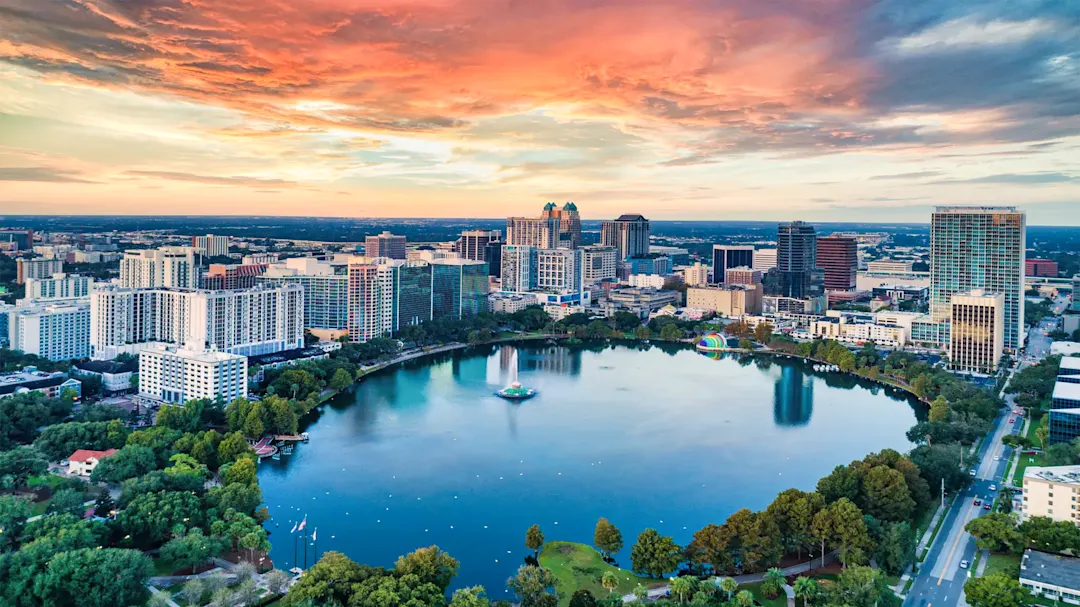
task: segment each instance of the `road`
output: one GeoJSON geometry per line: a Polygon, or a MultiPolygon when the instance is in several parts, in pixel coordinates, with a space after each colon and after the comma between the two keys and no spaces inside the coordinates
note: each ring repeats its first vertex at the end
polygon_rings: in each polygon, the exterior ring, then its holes
{"type": "MultiPolygon", "coordinates": [[[[1010,483],[1002,477],[1013,450],[1000,443],[1004,434],[1017,434],[1022,427],[1024,417],[1011,413],[1015,408],[1011,394],[1005,398],[1008,408],[995,422],[990,439],[985,441],[978,454],[975,479],[952,503],[933,546],[927,555],[904,602],[904,607],[955,607],[961,602],[963,585],[971,574],[969,569],[960,568],[961,560],[973,565],[976,550],[975,541],[964,529],[969,520],[991,512],[981,505],[976,507],[974,500],[978,498],[985,503],[988,499],[992,502],[998,490],[1010,483]]],[[[1056,316],[1044,320],[1030,330],[1026,355],[1019,365],[1021,369],[1048,356],[1052,339],[1047,336],[1059,320],[1056,316]]],[[[1055,310],[1065,305],[1064,297],[1055,302],[1055,310]]]]}

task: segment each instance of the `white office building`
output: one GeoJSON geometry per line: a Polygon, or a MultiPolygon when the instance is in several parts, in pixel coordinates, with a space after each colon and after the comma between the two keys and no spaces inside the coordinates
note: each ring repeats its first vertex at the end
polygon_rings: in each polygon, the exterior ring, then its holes
{"type": "Polygon", "coordinates": [[[26,303],[49,300],[75,299],[88,297],[93,288],[94,282],[93,277],[70,275],[60,273],[47,278],[38,279],[30,278],[26,280],[25,295],[26,303]]]}
{"type": "Polygon", "coordinates": [[[913,261],[898,261],[886,259],[867,262],[866,272],[873,274],[891,274],[910,275],[913,271],[913,261]]]}
{"type": "Polygon", "coordinates": [[[594,285],[601,282],[615,280],[617,269],[617,253],[615,247],[597,246],[589,246],[582,249],[583,272],[583,280],[586,285],[594,285]]]}
{"type": "Polygon", "coordinates": [[[753,262],[752,269],[761,271],[763,274],[776,267],[777,263],[778,249],[756,249],[753,253],[753,262]]]}
{"type": "Polygon", "coordinates": [[[550,292],[581,292],[583,287],[583,251],[579,249],[536,249],[536,278],[535,289],[550,292]]]}
{"type": "Polygon", "coordinates": [[[1002,356],[1004,344],[1004,315],[1005,299],[1002,293],[991,294],[978,289],[966,293],[953,295],[951,299],[950,364],[953,369],[975,373],[988,374],[995,372],[1002,356]]]}
{"type": "Polygon", "coordinates": [[[199,269],[197,263],[195,249],[190,247],[163,247],[158,249],[126,251],[120,262],[120,286],[130,288],[156,288],[160,287],[181,288],[196,288],[199,284],[199,269]]]}
{"type": "Polygon", "coordinates": [[[300,285],[279,285],[240,290],[129,289],[113,286],[95,289],[90,298],[90,334],[91,356],[97,359],[111,359],[122,353],[136,353],[154,342],[162,342],[196,350],[211,349],[245,356],[278,352],[303,346],[304,312],[304,291],[300,285]]]}
{"type": "Polygon", "coordinates": [[[209,257],[222,256],[227,255],[229,251],[229,240],[228,236],[220,236],[209,234],[205,236],[194,236],[192,242],[193,247],[197,252],[209,257]]]}
{"type": "Polygon", "coordinates": [[[182,404],[191,400],[204,399],[226,403],[247,396],[247,360],[245,356],[215,351],[200,351],[161,345],[156,345],[139,352],[139,398],[159,404],[182,404]]]}
{"type": "Polygon", "coordinates": [[[34,354],[53,361],[59,361],[84,358],[90,355],[90,307],[86,303],[78,302],[72,303],[59,303],[34,305],[15,309],[8,312],[8,332],[9,348],[29,354],[34,354]]]}

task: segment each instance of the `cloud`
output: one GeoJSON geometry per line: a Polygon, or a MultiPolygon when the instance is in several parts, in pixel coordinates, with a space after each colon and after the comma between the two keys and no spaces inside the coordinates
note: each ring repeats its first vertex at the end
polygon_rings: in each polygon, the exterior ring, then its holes
{"type": "Polygon", "coordinates": [[[896,174],[882,175],[877,175],[869,177],[870,180],[903,180],[918,179],[928,177],[934,177],[942,175],[942,171],[929,170],[927,171],[921,171],[896,174]]]}
{"type": "Polygon", "coordinates": [[[137,170],[128,170],[125,174],[135,177],[160,179],[191,182],[214,185],[222,185],[243,186],[264,188],[273,187],[291,187],[296,186],[298,182],[280,179],[239,176],[211,176],[169,171],[137,170]]]}
{"type": "Polygon", "coordinates": [[[97,182],[80,177],[81,173],[77,171],[45,167],[0,167],[0,181],[48,182],[55,183],[70,183],[91,184],[97,182]]]}
{"type": "Polygon", "coordinates": [[[1057,172],[1044,172],[1040,173],[1015,174],[1015,173],[989,175],[981,177],[966,179],[951,179],[932,182],[934,184],[1004,184],[1027,185],[1038,185],[1080,182],[1080,177],[1073,175],[1057,172]]]}

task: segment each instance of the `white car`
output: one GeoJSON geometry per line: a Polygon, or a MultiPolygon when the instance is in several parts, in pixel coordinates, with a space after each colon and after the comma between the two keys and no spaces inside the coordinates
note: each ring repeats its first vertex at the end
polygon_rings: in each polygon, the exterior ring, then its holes
{"type": "Polygon", "coordinates": [[[969,565],[968,561],[966,560],[961,560],[959,565],[961,569],[968,569],[969,565]]]}
{"type": "Polygon", "coordinates": [[[1000,455],[995,455],[994,457],[994,461],[1000,461],[1000,455]]]}
{"type": "Polygon", "coordinates": [[[992,491],[992,492],[997,490],[997,488],[995,484],[992,484],[989,486],[989,490],[992,491]]]}

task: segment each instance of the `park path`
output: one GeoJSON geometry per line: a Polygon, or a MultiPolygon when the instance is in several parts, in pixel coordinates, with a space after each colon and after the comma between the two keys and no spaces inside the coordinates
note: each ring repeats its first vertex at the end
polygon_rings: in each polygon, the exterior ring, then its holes
{"type": "MultiPolygon", "coordinates": [[[[815,558],[809,561],[780,569],[781,573],[786,577],[798,575],[822,566],[821,559],[815,558]]],[[[765,572],[756,573],[734,576],[735,581],[741,585],[751,583],[759,582],[763,580],[765,572]]],[[[654,600],[668,594],[671,586],[665,585],[648,589],[647,600],[654,600]]],[[[824,564],[828,565],[836,561],[837,552],[833,551],[826,555],[824,564]]],[[[623,602],[632,602],[638,599],[632,594],[623,595],[623,602]]],[[[793,600],[793,593],[789,598],[789,605],[793,600]]]]}

